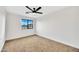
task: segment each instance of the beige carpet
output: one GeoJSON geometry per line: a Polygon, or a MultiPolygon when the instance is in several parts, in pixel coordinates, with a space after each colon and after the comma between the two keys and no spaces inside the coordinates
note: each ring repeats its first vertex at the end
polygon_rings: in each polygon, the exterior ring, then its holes
{"type": "Polygon", "coordinates": [[[2,52],[75,52],[79,51],[79,49],[74,48],[60,43],[56,42],[52,40],[47,39],[42,37],[40,37],[36,35],[32,36],[31,36],[23,38],[13,40],[9,41],[6,41],[6,42],[3,48],[2,52]]]}

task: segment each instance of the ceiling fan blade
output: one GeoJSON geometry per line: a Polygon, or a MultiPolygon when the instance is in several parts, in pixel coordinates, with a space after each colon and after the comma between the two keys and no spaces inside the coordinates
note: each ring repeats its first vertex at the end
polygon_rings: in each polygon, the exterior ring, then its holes
{"type": "Polygon", "coordinates": [[[26,14],[32,13],[34,12],[26,12],[26,14]]]}
{"type": "Polygon", "coordinates": [[[30,7],[26,6],[25,7],[27,8],[33,12],[33,11],[30,7]]]}
{"type": "Polygon", "coordinates": [[[36,13],[43,14],[42,12],[34,12],[36,13]]]}
{"type": "Polygon", "coordinates": [[[40,7],[39,6],[36,10],[36,12],[42,8],[40,7]]]}

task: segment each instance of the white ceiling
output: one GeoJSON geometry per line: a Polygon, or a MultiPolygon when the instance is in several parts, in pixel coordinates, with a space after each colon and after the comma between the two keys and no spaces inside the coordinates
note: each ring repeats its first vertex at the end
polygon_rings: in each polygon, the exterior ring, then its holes
{"type": "MultiPolygon", "coordinates": [[[[24,6],[6,6],[6,10],[11,13],[14,13],[19,15],[23,15],[28,17],[32,17],[36,18],[44,15],[49,13],[57,11],[66,7],[67,6],[42,6],[42,9],[39,10],[39,12],[43,12],[43,14],[34,14],[36,13],[25,14],[25,12],[30,11],[24,6]]],[[[32,8],[34,7],[37,8],[40,6],[30,6],[32,8]]]]}

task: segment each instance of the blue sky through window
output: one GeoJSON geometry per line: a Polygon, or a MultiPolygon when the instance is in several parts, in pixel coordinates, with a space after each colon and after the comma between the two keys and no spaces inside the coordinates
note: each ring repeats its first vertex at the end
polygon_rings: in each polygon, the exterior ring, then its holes
{"type": "Polygon", "coordinates": [[[32,20],[27,20],[28,22],[28,24],[32,24],[32,20]]]}
{"type": "Polygon", "coordinates": [[[20,21],[21,25],[27,25],[27,20],[25,19],[21,19],[20,21]]]}

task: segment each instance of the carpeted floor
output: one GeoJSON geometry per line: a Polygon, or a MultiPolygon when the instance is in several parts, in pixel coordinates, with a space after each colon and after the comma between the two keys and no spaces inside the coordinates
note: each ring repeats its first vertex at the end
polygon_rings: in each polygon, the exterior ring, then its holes
{"type": "Polygon", "coordinates": [[[74,48],[60,43],[56,42],[52,40],[47,39],[36,35],[32,35],[34,36],[24,37],[26,38],[21,38],[9,41],[6,41],[6,42],[3,48],[2,52],[75,52],[79,51],[79,49],[74,48]]]}

